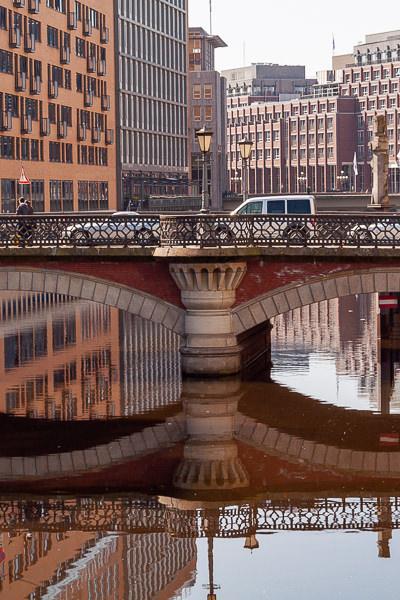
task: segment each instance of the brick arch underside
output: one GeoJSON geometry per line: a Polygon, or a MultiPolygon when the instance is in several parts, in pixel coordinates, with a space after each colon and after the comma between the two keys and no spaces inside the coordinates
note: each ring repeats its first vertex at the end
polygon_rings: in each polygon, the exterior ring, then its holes
{"type": "Polygon", "coordinates": [[[236,307],[233,312],[235,332],[239,334],[245,332],[269,319],[294,309],[307,306],[317,302],[359,294],[375,293],[400,292],[400,268],[390,267],[382,268],[368,269],[353,272],[345,271],[322,275],[318,277],[314,276],[308,282],[294,282],[267,292],[236,307]]]}
{"type": "Polygon", "coordinates": [[[91,276],[52,270],[8,267],[0,269],[0,291],[11,291],[53,293],[65,295],[74,298],[96,302],[116,308],[138,316],[144,319],[157,323],[178,334],[183,335],[184,319],[184,310],[172,304],[145,292],[134,288],[91,276]]]}

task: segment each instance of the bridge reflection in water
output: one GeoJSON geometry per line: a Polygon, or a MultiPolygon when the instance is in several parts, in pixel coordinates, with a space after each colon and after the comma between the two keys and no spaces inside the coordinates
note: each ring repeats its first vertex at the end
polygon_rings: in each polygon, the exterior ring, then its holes
{"type": "Polygon", "coordinates": [[[179,368],[179,338],[161,327],[98,305],[48,295],[9,293],[2,298],[0,326],[0,433],[0,593],[9,600],[25,598],[148,600],[174,598],[197,583],[199,543],[208,543],[209,593],[214,595],[214,540],[239,540],[249,550],[268,545],[262,534],[276,532],[364,531],[376,534],[378,556],[390,558],[392,531],[400,529],[400,456],[397,381],[397,316],[377,321],[377,296],[321,303],[275,320],[273,370],[264,361],[262,372],[245,382],[235,378],[181,380],[179,368]],[[359,411],[350,403],[329,404],[285,385],[284,366],[303,361],[309,368],[311,352],[333,355],[338,372],[353,377],[367,401],[359,411]],[[348,330],[356,310],[358,331],[348,330]]]}

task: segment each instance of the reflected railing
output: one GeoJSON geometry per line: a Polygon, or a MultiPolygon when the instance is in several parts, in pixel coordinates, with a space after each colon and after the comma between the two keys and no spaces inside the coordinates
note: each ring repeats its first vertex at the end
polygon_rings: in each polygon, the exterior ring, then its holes
{"type": "Polygon", "coordinates": [[[4,498],[0,500],[0,530],[5,531],[25,530],[54,532],[81,531],[89,532],[100,531],[127,533],[145,533],[166,532],[177,537],[207,537],[228,538],[247,537],[258,532],[283,530],[292,531],[348,530],[365,531],[377,531],[400,528],[400,497],[393,496],[370,498],[303,498],[290,500],[283,498],[266,499],[234,505],[221,505],[217,502],[207,502],[205,506],[191,501],[166,498],[151,499],[94,497],[88,498],[32,498],[22,499],[4,498]]]}

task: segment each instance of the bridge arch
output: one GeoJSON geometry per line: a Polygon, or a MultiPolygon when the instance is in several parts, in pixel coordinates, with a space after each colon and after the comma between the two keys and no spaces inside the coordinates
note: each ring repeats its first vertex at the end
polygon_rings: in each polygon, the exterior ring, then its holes
{"type": "Polygon", "coordinates": [[[86,275],[75,274],[49,269],[39,269],[4,267],[0,269],[0,291],[12,291],[50,293],[55,293],[85,300],[89,300],[120,309],[150,321],[158,323],[182,336],[184,327],[184,310],[152,295],[136,289],[116,283],[111,283],[103,279],[86,275]]]}
{"type": "Polygon", "coordinates": [[[233,312],[235,325],[235,333],[240,334],[264,322],[269,319],[292,310],[326,300],[364,293],[375,293],[400,292],[400,268],[390,267],[388,268],[376,268],[357,271],[340,271],[315,277],[308,281],[296,282],[277,288],[236,307],[233,312]]]}

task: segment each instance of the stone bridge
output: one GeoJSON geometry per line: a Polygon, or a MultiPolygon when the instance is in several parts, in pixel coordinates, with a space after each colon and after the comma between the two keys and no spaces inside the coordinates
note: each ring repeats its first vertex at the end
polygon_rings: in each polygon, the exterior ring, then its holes
{"type": "MultiPolygon", "coordinates": [[[[240,371],[244,347],[251,347],[252,336],[262,337],[269,319],[292,309],[328,299],[363,293],[382,292],[400,292],[400,258],[398,249],[379,248],[104,248],[2,248],[0,256],[0,290],[54,292],[109,305],[158,323],[182,336],[182,350],[183,370],[188,374],[232,374],[240,371]]],[[[263,342],[268,346],[268,334],[263,342]]]]}

